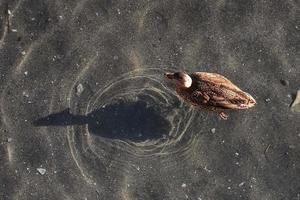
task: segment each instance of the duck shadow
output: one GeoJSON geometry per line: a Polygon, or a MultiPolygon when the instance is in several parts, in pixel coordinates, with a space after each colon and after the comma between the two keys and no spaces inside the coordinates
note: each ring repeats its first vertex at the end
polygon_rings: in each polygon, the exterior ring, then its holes
{"type": "Polygon", "coordinates": [[[33,121],[33,126],[62,126],[85,125],[87,124],[89,132],[94,135],[112,139],[129,140],[136,142],[140,142],[148,140],[153,140],[163,138],[168,135],[168,133],[171,127],[170,122],[160,115],[158,111],[151,107],[147,106],[146,102],[142,101],[135,102],[121,102],[97,109],[86,115],[75,115],[71,113],[69,108],[66,109],[60,112],[51,114],[33,121]]]}

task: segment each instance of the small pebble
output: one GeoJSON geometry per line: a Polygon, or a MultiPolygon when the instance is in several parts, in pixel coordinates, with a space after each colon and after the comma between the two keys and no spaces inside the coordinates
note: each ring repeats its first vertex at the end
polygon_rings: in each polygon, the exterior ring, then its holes
{"type": "Polygon", "coordinates": [[[289,81],[282,79],[281,78],[280,83],[284,86],[288,86],[289,85],[289,81]]]}
{"type": "Polygon", "coordinates": [[[213,127],[211,130],[211,134],[212,132],[214,134],[216,131],[215,127],[214,129],[213,127]]]}
{"type": "Polygon", "coordinates": [[[268,98],[264,100],[267,102],[270,102],[271,100],[272,99],[268,98]]]}
{"type": "Polygon", "coordinates": [[[208,169],[206,165],[203,169],[209,173],[213,170],[208,169]]]}
{"type": "Polygon", "coordinates": [[[42,168],[37,168],[37,171],[42,175],[44,175],[46,173],[46,169],[42,168]]]}
{"type": "Polygon", "coordinates": [[[27,98],[29,97],[29,96],[28,92],[24,91],[23,90],[22,95],[27,98]]]}
{"type": "Polygon", "coordinates": [[[28,71],[25,71],[24,74],[25,75],[27,76],[28,75],[28,71]]]}
{"type": "Polygon", "coordinates": [[[17,32],[17,29],[11,29],[12,32],[17,32]]]}
{"type": "Polygon", "coordinates": [[[23,51],[21,53],[23,56],[27,54],[25,53],[27,52],[23,51]]]}
{"type": "Polygon", "coordinates": [[[82,84],[78,84],[76,88],[76,95],[79,96],[81,95],[84,89],[82,84]]]}
{"type": "Polygon", "coordinates": [[[239,185],[239,187],[242,187],[245,183],[246,182],[241,182],[239,185]]]}
{"type": "Polygon", "coordinates": [[[183,188],[186,188],[187,185],[184,183],[181,185],[183,188]]]}
{"type": "Polygon", "coordinates": [[[8,143],[12,142],[12,138],[8,138],[7,141],[8,143]]]}

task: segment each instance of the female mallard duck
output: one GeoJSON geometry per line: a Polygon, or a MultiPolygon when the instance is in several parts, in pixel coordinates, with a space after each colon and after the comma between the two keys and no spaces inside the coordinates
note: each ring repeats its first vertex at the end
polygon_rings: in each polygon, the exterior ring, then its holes
{"type": "Polygon", "coordinates": [[[186,101],[197,107],[203,108],[212,111],[217,112],[221,118],[226,119],[228,118],[228,115],[222,110],[227,109],[246,109],[254,106],[256,103],[255,99],[249,94],[243,91],[226,78],[223,76],[215,73],[199,72],[195,72],[191,74],[188,74],[184,72],[178,72],[174,73],[165,73],[165,76],[169,79],[176,80],[176,93],[186,101]]]}

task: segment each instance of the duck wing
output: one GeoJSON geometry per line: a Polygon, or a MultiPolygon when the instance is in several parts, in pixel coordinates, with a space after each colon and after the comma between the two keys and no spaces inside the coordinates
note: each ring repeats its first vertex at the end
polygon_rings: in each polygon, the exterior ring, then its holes
{"type": "Polygon", "coordinates": [[[201,80],[213,83],[217,85],[223,85],[221,86],[232,88],[239,91],[243,91],[239,88],[229,80],[225,77],[221,75],[216,73],[200,72],[195,72],[190,75],[195,79],[201,80]]]}
{"type": "Polygon", "coordinates": [[[221,75],[213,73],[200,72],[196,72],[191,75],[193,82],[192,86],[194,91],[192,95],[194,99],[198,99],[202,102],[209,106],[227,109],[243,109],[248,108],[249,101],[253,99],[250,95],[244,92],[225,77],[221,75]]]}

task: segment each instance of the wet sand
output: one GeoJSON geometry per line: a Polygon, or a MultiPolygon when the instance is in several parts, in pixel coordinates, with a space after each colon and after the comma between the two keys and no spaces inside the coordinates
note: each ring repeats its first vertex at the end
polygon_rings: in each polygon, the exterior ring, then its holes
{"type": "Polygon", "coordinates": [[[219,200],[250,199],[283,200],[300,199],[300,114],[291,111],[290,106],[300,85],[299,47],[300,9],[297,1],[221,1],[112,1],[106,0],[54,1],[0,0],[1,23],[0,30],[0,134],[0,199],[142,199],[156,200],[168,199],[219,200]],[[222,120],[214,113],[195,109],[181,101],[175,93],[174,86],[163,77],[163,72],[176,70],[216,72],[224,75],[255,98],[258,104],[252,109],[240,111],[230,111],[228,121],[222,120]]]}

